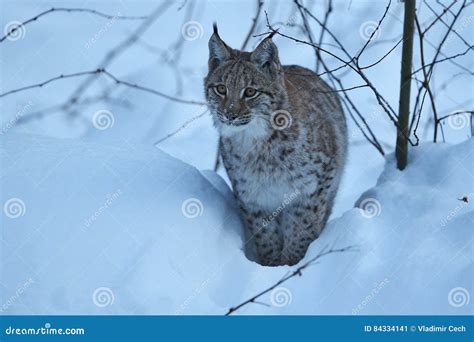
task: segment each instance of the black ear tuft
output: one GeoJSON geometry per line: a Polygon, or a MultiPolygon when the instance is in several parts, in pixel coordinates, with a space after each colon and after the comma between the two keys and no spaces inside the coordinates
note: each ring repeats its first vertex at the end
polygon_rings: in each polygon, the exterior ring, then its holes
{"type": "Polygon", "coordinates": [[[273,37],[277,32],[278,34],[278,30],[280,29],[275,29],[277,30],[273,30],[272,33],[271,33],[265,38],[269,39],[273,38],[273,37]]]}
{"type": "Polygon", "coordinates": [[[215,22],[212,27],[214,31],[209,41],[209,71],[213,70],[223,62],[231,57],[232,49],[226,45],[224,41],[219,37],[217,25],[215,22]]]}
{"type": "Polygon", "coordinates": [[[218,29],[217,24],[215,21],[213,24],[213,33],[217,35],[218,35],[218,29]]]}

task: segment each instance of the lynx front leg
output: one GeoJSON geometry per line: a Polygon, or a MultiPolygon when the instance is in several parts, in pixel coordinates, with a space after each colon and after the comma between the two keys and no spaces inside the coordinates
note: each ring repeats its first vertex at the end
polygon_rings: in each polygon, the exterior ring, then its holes
{"type": "Polygon", "coordinates": [[[241,210],[247,231],[247,239],[246,244],[252,244],[255,248],[258,260],[257,260],[261,265],[268,266],[274,266],[281,265],[281,253],[283,246],[283,238],[281,233],[279,232],[277,218],[269,219],[270,216],[262,210],[248,208],[249,206],[245,207],[241,206],[241,210]]]}
{"type": "Polygon", "coordinates": [[[284,243],[282,253],[282,264],[293,265],[297,264],[305,255],[310,244],[318,237],[324,226],[324,221],[326,216],[325,212],[326,206],[319,202],[318,204],[298,205],[287,207],[283,216],[282,229],[283,227],[284,243]]]}

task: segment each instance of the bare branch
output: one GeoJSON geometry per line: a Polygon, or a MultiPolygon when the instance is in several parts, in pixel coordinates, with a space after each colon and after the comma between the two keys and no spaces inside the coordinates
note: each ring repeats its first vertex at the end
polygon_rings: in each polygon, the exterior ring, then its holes
{"type": "MultiPolygon", "coordinates": [[[[436,64],[455,59],[459,57],[464,56],[474,49],[474,46],[469,46],[464,52],[458,53],[454,55],[448,56],[442,59],[436,60],[430,63],[423,65],[411,73],[413,75],[422,70],[423,70],[424,67],[430,67],[436,64]]],[[[474,72],[470,71],[469,71],[473,76],[474,74],[474,72]]]]}
{"type": "Polygon", "coordinates": [[[51,9],[44,11],[14,27],[8,31],[5,35],[0,38],[0,43],[4,41],[22,27],[23,27],[31,23],[36,21],[40,18],[47,15],[52,13],[63,12],[69,13],[78,12],[83,12],[88,13],[102,17],[107,19],[122,20],[142,20],[148,18],[145,16],[131,16],[111,15],[91,9],[85,8],[51,8],[51,9]]]}
{"type": "MultiPolygon", "coordinates": [[[[420,56],[422,68],[424,79],[422,83],[422,88],[426,89],[427,92],[430,98],[431,103],[434,117],[434,119],[436,122],[438,116],[434,96],[431,90],[429,80],[430,82],[430,77],[425,64],[424,49],[424,45],[423,40],[424,34],[421,29],[418,18],[419,17],[415,16],[415,21],[416,27],[418,31],[420,50],[420,56]]],[[[437,127],[435,127],[434,139],[436,143],[437,127]]],[[[419,115],[421,116],[421,110],[419,115]]]]}
{"type": "MultiPolygon", "coordinates": [[[[471,47],[473,45],[469,43],[454,29],[451,29],[452,33],[460,39],[467,47],[471,47]]],[[[441,5],[444,9],[443,12],[444,14],[447,10],[448,11],[456,18],[456,14],[451,10],[451,5],[447,7],[443,4],[441,2],[437,1],[437,3],[441,5]]],[[[442,16],[438,17],[442,23],[443,23],[445,27],[449,28],[449,25],[441,18],[442,16]]],[[[429,2],[423,1],[426,5],[432,12],[436,14],[436,13],[428,3],[429,2]]],[[[464,8],[468,6],[473,2],[463,5],[463,9],[464,8]]],[[[453,1],[453,4],[457,2],[453,1]]]]}
{"type": "MultiPolygon", "coordinates": [[[[299,43],[305,44],[313,47],[343,63],[343,66],[346,66],[359,75],[363,79],[374,94],[379,104],[397,128],[399,128],[396,112],[394,110],[386,100],[380,93],[364,73],[360,66],[356,57],[351,57],[347,50],[334,34],[326,27],[321,27],[327,32],[349,59],[350,60],[345,60],[337,55],[328,50],[316,45],[316,44],[298,39],[282,33],[272,27],[269,22],[267,17],[267,26],[273,34],[276,34],[299,43]]],[[[308,10],[296,0],[294,0],[295,4],[320,25],[322,26],[322,22],[318,19],[308,10]]],[[[412,142],[410,138],[407,136],[408,141],[412,146],[416,146],[418,142],[412,142]]],[[[382,16],[384,19],[387,13],[385,11],[382,16]]],[[[360,55],[363,50],[358,53],[360,55]]],[[[343,68],[341,66],[337,68],[343,68]]]]}
{"type": "Polygon", "coordinates": [[[378,31],[388,12],[390,8],[391,4],[391,0],[389,0],[389,1],[382,16],[379,20],[375,28],[372,32],[371,34],[364,45],[359,52],[356,57],[356,60],[358,60],[364,51],[370,43],[375,35],[378,31]]]}
{"type": "MultiPolygon", "coordinates": [[[[196,105],[206,105],[206,103],[200,101],[188,100],[183,99],[172,96],[166,94],[151,88],[146,87],[126,81],[121,80],[109,72],[105,69],[96,69],[96,70],[80,72],[69,74],[62,74],[39,83],[23,87],[8,91],[4,93],[0,94],[0,98],[16,93],[27,90],[35,88],[40,88],[48,84],[59,80],[83,76],[86,75],[95,75],[102,74],[113,80],[116,84],[120,84],[132,88],[146,92],[165,98],[172,101],[181,103],[185,104],[196,105]]],[[[78,101],[75,100],[68,103],[73,104],[78,101]]]]}
{"type": "Polygon", "coordinates": [[[262,1],[264,0],[257,0],[257,4],[256,13],[252,23],[252,25],[242,45],[241,50],[245,50],[246,47],[248,43],[256,28],[258,19],[261,13],[262,7],[264,2],[262,1]]]}
{"type": "MultiPolygon", "coordinates": [[[[343,95],[342,102],[350,116],[367,141],[371,144],[384,156],[384,152],[382,146],[378,141],[367,122],[348,95],[344,90],[344,87],[340,79],[334,75],[334,71],[341,69],[351,63],[345,62],[340,66],[330,71],[320,54],[317,58],[321,63],[325,71],[321,74],[317,76],[324,74],[328,74],[330,83],[332,83],[333,89],[337,89],[336,82],[339,86],[343,95]],[[356,114],[368,132],[367,134],[352,111],[354,110],[356,114]]],[[[323,24],[315,17],[302,5],[295,1],[304,23],[304,27],[307,35],[310,40],[312,36],[311,34],[309,25],[305,17],[308,14],[321,25],[323,24]]],[[[348,54],[344,47],[326,27],[321,27],[322,30],[327,30],[329,35],[334,38],[339,45],[339,48],[348,55],[348,54]]],[[[267,16],[267,25],[269,25],[268,18],[267,16]]],[[[315,46],[313,42],[311,46],[315,46]]],[[[317,48],[315,51],[319,51],[317,48]]]]}
{"type": "Polygon", "coordinates": [[[53,82],[64,79],[72,78],[87,75],[97,74],[101,72],[100,70],[93,70],[91,71],[87,71],[68,74],[61,74],[58,76],[54,77],[42,82],[35,84],[26,86],[8,91],[0,94],[0,98],[5,97],[12,94],[24,91],[35,88],[41,88],[46,85],[53,82]]]}
{"type": "Polygon", "coordinates": [[[456,116],[458,115],[467,114],[474,115],[474,111],[472,110],[467,110],[465,111],[459,111],[446,115],[439,117],[438,120],[437,124],[438,124],[442,121],[450,117],[456,116]]]}
{"type": "MultiPolygon", "coordinates": [[[[418,116],[422,115],[421,114],[422,107],[426,93],[429,96],[433,112],[435,127],[434,125],[433,141],[437,143],[438,129],[438,116],[434,96],[431,90],[430,86],[430,82],[433,72],[434,66],[436,65],[438,56],[441,52],[442,47],[445,42],[452,31],[454,26],[460,15],[466,6],[466,0],[464,0],[461,7],[459,8],[458,12],[454,14],[454,18],[440,42],[436,50],[432,61],[430,64],[426,64],[424,60],[423,45],[423,39],[425,34],[422,30],[418,20],[416,20],[417,29],[419,33],[420,41],[420,54],[423,73],[424,79],[420,88],[419,91],[423,91],[424,88],[424,93],[419,110],[418,116]],[[429,69],[425,67],[429,65],[429,69]]],[[[417,125],[413,131],[416,132],[417,125]]],[[[416,114],[416,106],[414,111],[416,114]]],[[[420,122],[418,118],[417,123],[420,122]]],[[[417,101],[416,105],[419,103],[417,101]]]]}
{"type": "Polygon", "coordinates": [[[288,275],[284,277],[280,280],[271,286],[257,294],[249,299],[234,307],[230,308],[226,314],[226,316],[236,312],[236,311],[249,304],[258,302],[256,300],[262,296],[276,288],[290,279],[297,276],[302,276],[304,270],[318,262],[321,258],[327,255],[335,253],[340,253],[350,251],[356,251],[355,246],[348,246],[343,248],[335,249],[334,248],[328,249],[328,246],[326,246],[314,257],[302,265],[297,268],[288,275]]]}
{"type": "Polygon", "coordinates": [[[439,14],[425,1],[422,2],[436,15],[436,16],[434,20],[423,30],[423,35],[424,35],[440,20],[441,20],[442,16],[446,14],[449,10],[450,8],[456,4],[456,1],[452,1],[450,5],[447,7],[445,7],[443,11],[439,14]]]}
{"type": "Polygon", "coordinates": [[[125,81],[119,79],[104,69],[101,69],[103,74],[114,80],[116,84],[121,84],[126,86],[132,88],[153,94],[167,99],[176,102],[185,104],[196,105],[206,105],[206,103],[204,102],[192,100],[187,100],[175,97],[150,88],[135,84],[125,81]]]}
{"type": "MultiPolygon", "coordinates": [[[[322,25],[323,27],[327,27],[327,22],[328,24],[329,17],[332,12],[332,0],[328,0],[328,4],[327,7],[323,21],[322,25]]],[[[323,29],[321,29],[321,31],[318,42],[318,45],[321,46],[324,38],[324,35],[326,31],[323,29]]],[[[320,65],[320,61],[319,50],[318,52],[318,56],[319,58],[316,63],[316,73],[318,73],[320,65]]]]}
{"type": "Polygon", "coordinates": [[[189,119],[178,128],[172,132],[168,134],[164,137],[159,139],[159,140],[154,143],[155,146],[161,143],[166,140],[175,135],[181,131],[185,128],[190,124],[196,120],[202,117],[209,112],[209,109],[207,107],[203,112],[189,119]]]}
{"type": "MultiPolygon", "coordinates": [[[[172,2],[166,1],[156,8],[150,15],[133,33],[107,53],[102,60],[98,65],[97,69],[106,69],[114,60],[128,49],[132,45],[137,41],[140,36],[172,5],[172,2]]],[[[72,103],[76,102],[93,82],[97,75],[92,75],[83,81],[73,93],[68,102],[72,103]]]]}

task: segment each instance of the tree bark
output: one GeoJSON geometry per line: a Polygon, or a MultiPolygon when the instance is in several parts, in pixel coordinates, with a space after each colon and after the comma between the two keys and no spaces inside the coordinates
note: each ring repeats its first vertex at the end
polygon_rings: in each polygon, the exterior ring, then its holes
{"type": "Polygon", "coordinates": [[[396,153],[397,165],[398,169],[402,170],[407,166],[408,146],[408,139],[409,131],[408,127],[410,111],[411,79],[412,60],[413,52],[413,42],[415,15],[415,11],[416,7],[415,0],[405,0],[404,26],[403,33],[403,42],[402,57],[401,72],[400,89],[398,122],[399,126],[397,130],[396,153]]]}

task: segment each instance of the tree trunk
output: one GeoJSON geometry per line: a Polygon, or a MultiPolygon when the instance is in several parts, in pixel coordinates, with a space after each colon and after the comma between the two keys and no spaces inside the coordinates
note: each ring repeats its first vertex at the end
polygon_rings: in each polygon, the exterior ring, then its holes
{"type": "Polygon", "coordinates": [[[408,151],[408,139],[409,131],[408,126],[410,110],[411,80],[412,59],[413,51],[413,40],[415,16],[415,0],[405,0],[404,26],[403,33],[403,45],[402,56],[401,73],[398,122],[396,149],[397,168],[402,170],[406,167],[408,151]]]}

